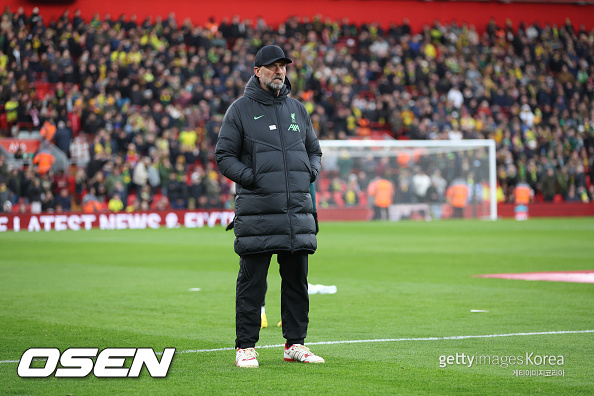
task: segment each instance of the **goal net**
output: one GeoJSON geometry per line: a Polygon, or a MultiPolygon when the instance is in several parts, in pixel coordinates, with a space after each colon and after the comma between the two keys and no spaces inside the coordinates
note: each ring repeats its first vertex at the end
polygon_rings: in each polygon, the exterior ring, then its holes
{"type": "Polygon", "coordinates": [[[495,157],[495,143],[491,140],[429,141],[395,141],[391,140],[335,141],[320,141],[323,152],[321,173],[316,182],[317,209],[321,220],[386,220],[397,221],[405,219],[437,220],[451,218],[466,218],[497,219],[495,157]]]}

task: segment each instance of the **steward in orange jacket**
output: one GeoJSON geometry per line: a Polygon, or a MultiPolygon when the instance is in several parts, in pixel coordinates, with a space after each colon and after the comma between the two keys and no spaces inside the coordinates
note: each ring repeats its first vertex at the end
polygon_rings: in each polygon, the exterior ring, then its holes
{"type": "Polygon", "coordinates": [[[48,141],[52,141],[56,133],[57,129],[56,125],[51,121],[47,120],[49,121],[45,121],[40,131],[41,136],[48,141]]]}
{"type": "Polygon", "coordinates": [[[461,179],[455,179],[447,190],[446,193],[446,199],[449,204],[454,208],[454,218],[464,218],[464,209],[467,205],[469,194],[469,189],[465,181],[461,179]]]}
{"type": "Polygon", "coordinates": [[[369,197],[373,199],[374,215],[373,219],[378,220],[383,218],[387,220],[389,218],[388,213],[388,207],[392,204],[395,194],[394,188],[391,182],[385,179],[377,178],[369,184],[367,191],[369,197]]]}
{"type": "Polygon", "coordinates": [[[531,201],[534,193],[530,186],[526,183],[522,182],[515,187],[514,192],[514,203],[517,205],[528,205],[531,201]]]}
{"type": "Polygon", "coordinates": [[[37,171],[41,176],[47,173],[55,162],[55,158],[52,154],[45,152],[37,153],[33,159],[33,164],[37,165],[37,171]]]}

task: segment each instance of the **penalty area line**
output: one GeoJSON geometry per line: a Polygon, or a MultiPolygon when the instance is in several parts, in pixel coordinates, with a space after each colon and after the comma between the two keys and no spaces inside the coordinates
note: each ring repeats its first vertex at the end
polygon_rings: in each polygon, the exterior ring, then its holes
{"type": "MultiPolygon", "coordinates": [[[[394,338],[377,339],[355,340],[324,341],[318,342],[306,342],[305,345],[327,345],[346,344],[369,343],[417,341],[431,341],[454,340],[489,338],[524,336],[550,335],[573,334],[577,334],[594,333],[594,330],[576,330],[574,331],[560,331],[538,332],[531,332],[509,333],[499,334],[477,335],[450,336],[440,337],[394,338]]],[[[232,351],[237,348],[225,347],[227,348],[200,349],[192,350],[177,351],[176,354],[202,353],[226,351],[232,351]]],[[[284,344],[269,345],[256,346],[256,349],[277,348],[284,347],[284,344]]],[[[0,364],[7,363],[19,363],[19,360],[2,360],[0,364]]],[[[156,352],[157,355],[161,355],[163,352],[156,352]]]]}

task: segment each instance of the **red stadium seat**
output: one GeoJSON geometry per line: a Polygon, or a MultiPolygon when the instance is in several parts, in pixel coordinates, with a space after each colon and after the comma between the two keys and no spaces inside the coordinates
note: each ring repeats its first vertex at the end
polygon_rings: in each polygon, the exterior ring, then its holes
{"type": "Polygon", "coordinates": [[[0,115],[0,131],[8,131],[7,113],[3,113],[1,114],[0,115]]]}
{"type": "Polygon", "coordinates": [[[52,84],[51,84],[47,82],[37,82],[35,85],[35,97],[40,100],[43,100],[46,96],[48,94],[52,93],[52,84]]]}
{"type": "Polygon", "coordinates": [[[136,195],[134,194],[130,194],[127,198],[127,206],[129,206],[133,205],[136,199],[136,195]]]}

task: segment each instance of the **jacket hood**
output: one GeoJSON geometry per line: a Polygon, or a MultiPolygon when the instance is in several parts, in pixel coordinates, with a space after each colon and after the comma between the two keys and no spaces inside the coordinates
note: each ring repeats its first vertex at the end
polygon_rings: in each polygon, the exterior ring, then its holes
{"type": "Polygon", "coordinates": [[[278,96],[274,96],[273,92],[264,89],[260,84],[259,78],[254,74],[247,83],[244,91],[244,95],[263,104],[268,105],[272,105],[275,99],[279,100],[284,101],[289,94],[291,90],[291,85],[288,77],[285,77],[285,82],[278,96]]]}

